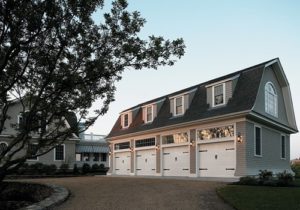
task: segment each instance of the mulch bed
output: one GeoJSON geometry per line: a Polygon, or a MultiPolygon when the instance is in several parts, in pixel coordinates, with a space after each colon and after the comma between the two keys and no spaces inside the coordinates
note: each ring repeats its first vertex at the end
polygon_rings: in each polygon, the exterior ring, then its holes
{"type": "Polygon", "coordinates": [[[40,202],[42,200],[50,196],[53,192],[52,188],[50,188],[44,185],[28,183],[14,182],[2,182],[4,183],[0,183],[0,210],[13,210],[25,207],[34,203],[40,202]]]}

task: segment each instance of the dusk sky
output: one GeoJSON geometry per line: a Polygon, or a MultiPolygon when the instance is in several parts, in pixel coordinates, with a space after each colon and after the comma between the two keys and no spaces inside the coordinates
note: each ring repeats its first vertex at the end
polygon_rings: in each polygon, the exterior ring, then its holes
{"type": "MultiPolygon", "coordinates": [[[[216,0],[209,1],[195,0],[184,1],[174,0],[138,0],[129,0],[129,11],[138,10],[147,21],[140,35],[145,38],[151,35],[162,36],[169,39],[175,39],[181,37],[185,40],[186,48],[186,55],[172,67],[161,67],[157,70],[145,69],[140,71],[128,70],[124,72],[122,80],[118,82],[115,99],[106,115],[98,119],[94,126],[87,131],[97,134],[108,134],[118,117],[121,111],[151,99],[162,96],[199,83],[275,58],[279,57],[284,70],[290,84],[298,128],[300,127],[300,84],[299,80],[300,60],[300,1],[294,0],[281,1],[277,0],[254,0],[250,1],[216,0]]],[[[291,138],[291,159],[300,157],[300,134],[293,134],[291,138]]],[[[93,15],[96,22],[103,20],[100,12],[93,15]]],[[[106,1],[106,8],[109,8],[110,1],[106,1]]],[[[100,103],[95,103],[93,108],[97,107],[100,103]]]]}

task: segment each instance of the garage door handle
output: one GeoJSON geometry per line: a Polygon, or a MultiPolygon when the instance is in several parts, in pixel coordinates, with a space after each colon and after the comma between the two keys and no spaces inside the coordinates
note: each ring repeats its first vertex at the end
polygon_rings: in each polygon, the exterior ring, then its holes
{"type": "Polygon", "coordinates": [[[169,155],[171,153],[163,153],[163,155],[169,155]]]}
{"type": "Polygon", "coordinates": [[[190,169],[181,169],[184,170],[188,171],[190,169]]]}
{"type": "Polygon", "coordinates": [[[209,170],[206,168],[199,168],[199,170],[209,170]]]}
{"type": "Polygon", "coordinates": [[[226,148],[226,151],[231,150],[236,150],[233,148],[226,148]]]}
{"type": "Polygon", "coordinates": [[[152,169],[152,171],[155,171],[155,169],[152,169]]]}
{"type": "Polygon", "coordinates": [[[185,154],[186,153],[190,153],[188,152],[182,152],[185,154]]]}
{"type": "Polygon", "coordinates": [[[165,171],[171,170],[169,169],[162,169],[165,171]]]}
{"type": "Polygon", "coordinates": [[[233,168],[226,168],[226,170],[236,170],[233,168]]]}
{"type": "Polygon", "coordinates": [[[199,150],[199,152],[207,152],[209,150],[199,150]]]}
{"type": "Polygon", "coordinates": [[[138,171],[142,169],[136,169],[138,171]]]}

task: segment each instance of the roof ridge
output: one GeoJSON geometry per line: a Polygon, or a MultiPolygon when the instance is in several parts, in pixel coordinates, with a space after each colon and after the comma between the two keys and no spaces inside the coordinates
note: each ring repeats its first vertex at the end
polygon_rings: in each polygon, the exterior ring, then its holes
{"type": "Polygon", "coordinates": [[[183,93],[190,90],[200,86],[206,85],[215,81],[216,81],[228,78],[228,77],[232,77],[243,72],[246,72],[250,70],[253,70],[272,61],[280,59],[278,57],[269,60],[252,66],[236,71],[230,73],[201,83],[185,88],[171,93],[167,94],[163,96],[152,99],[151,100],[140,103],[139,104],[124,110],[121,113],[129,111],[137,108],[144,105],[152,103],[156,101],[158,101],[170,96],[174,96],[178,94],[183,93]]]}

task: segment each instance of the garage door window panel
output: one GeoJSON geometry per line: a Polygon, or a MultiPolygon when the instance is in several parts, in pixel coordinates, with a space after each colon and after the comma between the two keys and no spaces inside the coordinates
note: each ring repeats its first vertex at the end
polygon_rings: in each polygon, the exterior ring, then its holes
{"type": "Polygon", "coordinates": [[[118,143],[114,145],[114,149],[116,150],[129,149],[130,147],[130,142],[125,142],[121,143],[118,143]]]}
{"type": "Polygon", "coordinates": [[[206,140],[221,139],[230,138],[234,137],[235,133],[234,132],[234,125],[229,125],[225,126],[217,127],[206,129],[198,130],[197,133],[197,138],[200,140],[206,140]]]}
{"type": "Polygon", "coordinates": [[[174,144],[187,143],[189,141],[189,137],[187,132],[182,132],[184,133],[179,133],[168,135],[162,136],[162,144],[174,144]]]}
{"type": "Polygon", "coordinates": [[[135,146],[136,148],[143,147],[151,146],[155,146],[155,138],[148,138],[146,139],[138,140],[135,142],[135,146]]]}

